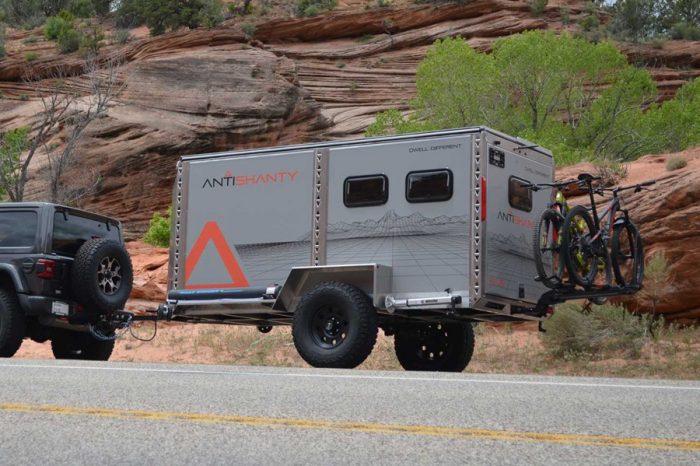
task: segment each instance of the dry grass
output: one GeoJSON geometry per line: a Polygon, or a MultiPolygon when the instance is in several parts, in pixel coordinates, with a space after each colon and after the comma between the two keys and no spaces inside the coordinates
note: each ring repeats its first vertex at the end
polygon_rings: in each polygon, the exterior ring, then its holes
{"type": "MultiPolygon", "coordinates": [[[[476,346],[474,356],[466,371],[472,373],[537,374],[558,375],[631,377],[686,379],[700,379],[700,328],[694,327],[684,328],[666,327],[655,337],[646,338],[643,343],[636,342],[632,352],[627,348],[614,348],[598,354],[568,354],[560,357],[552,354],[543,343],[543,336],[533,324],[513,325],[483,325],[476,326],[476,346]]],[[[118,343],[113,360],[179,362],[190,363],[308,367],[295,351],[289,328],[276,328],[268,334],[261,334],[255,328],[203,325],[170,325],[162,328],[154,341],[146,343],[127,337],[118,343]]],[[[374,351],[359,369],[402,370],[393,352],[393,338],[384,336],[381,330],[374,351]]],[[[145,327],[139,331],[145,336],[151,330],[145,327]]]]}
{"type": "MultiPolygon", "coordinates": [[[[543,336],[533,324],[511,325],[480,324],[476,328],[476,346],[474,356],[466,371],[470,373],[528,374],[616,377],[635,377],[700,380],[700,327],[679,328],[667,326],[655,335],[635,343],[635,351],[631,352],[626,348],[608,348],[595,354],[577,353],[555,356],[543,343],[543,336]]],[[[261,334],[254,328],[199,324],[195,325],[167,324],[160,327],[156,339],[150,342],[141,342],[129,336],[121,338],[118,342],[111,360],[124,361],[283,366],[288,367],[309,367],[296,353],[289,328],[276,328],[267,334],[261,334]]],[[[369,370],[402,370],[393,352],[393,338],[384,336],[381,330],[373,353],[359,368],[369,370]]],[[[16,357],[52,359],[50,345],[25,341],[16,357]]],[[[141,328],[135,330],[140,337],[149,337],[152,333],[152,324],[142,324],[141,328]]]]}

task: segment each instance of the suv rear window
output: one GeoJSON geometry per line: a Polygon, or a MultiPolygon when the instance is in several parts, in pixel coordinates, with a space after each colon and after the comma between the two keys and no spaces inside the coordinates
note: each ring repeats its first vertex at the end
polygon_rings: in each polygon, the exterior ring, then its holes
{"type": "Polygon", "coordinates": [[[37,212],[32,211],[3,211],[0,215],[0,247],[30,247],[34,245],[37,230],[38,220],[37,212]]]}
{"type": "Polygon", "coordinates": [[[87,241],[94,238],[108,238],[120,241],[119,230],[117,226],[110,224],[108,229],[106,223],[96,220],[78,216],[69,212],[65,213],[57,210],[54,215],[54,221],[52,243],[52,252],[62,255],[70,256],[74,256],[82,244],[87,241]]]}

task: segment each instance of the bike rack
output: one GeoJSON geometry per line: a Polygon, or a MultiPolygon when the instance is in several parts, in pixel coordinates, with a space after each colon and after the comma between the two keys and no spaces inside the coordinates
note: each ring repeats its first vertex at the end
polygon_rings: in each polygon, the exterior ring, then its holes
{"type": "Polygon", "coordinates": [[[573,285],[565,285],[561,287],[547,292],[542,295],[538,301],[534,309],[536,314],[544,315],[548,307],[555,304],[577,299],[591,299],[605,297],[603,298],[633,294],[640,290],[640,286],[607,286],[585,290],[576,289],[573,285]]]}

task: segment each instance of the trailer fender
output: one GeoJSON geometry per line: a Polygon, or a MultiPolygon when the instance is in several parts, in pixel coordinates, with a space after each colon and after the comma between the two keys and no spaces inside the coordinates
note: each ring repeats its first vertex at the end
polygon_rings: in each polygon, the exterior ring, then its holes
{"type": "Polygon", "coordinates": [[[392,280],[391,267],[374,263],[367,264],[330,265],[320,266],[295,267],[290,272],[274,304],[272,309],[294,312],[302,296],[311,288],[320,282],[332,280],[349,284],[354,286],[365,292],[370,298],[375,308],[384,309],[385,298],[391,291],[392,280]]]}

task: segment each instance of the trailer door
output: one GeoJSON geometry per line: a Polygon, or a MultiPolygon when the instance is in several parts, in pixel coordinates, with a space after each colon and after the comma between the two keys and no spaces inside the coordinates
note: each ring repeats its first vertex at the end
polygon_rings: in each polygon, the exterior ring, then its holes
{"type": "Polygon", "coordinates": [[[487,187],[486,246],[485,269],[486,273],[485,288],[486,294],[507,299],[534,303],[546,290],[544,286],[534,280],[536,273],[533,254],[533,233],[540,215],[547,205],[551,193],[547,190],[532,192],[523,186],[529,183],[551,182],[553,175],[552,159],[532,151],[523,151],[526,155],[517,154],[501,147],[488,145],[487,150],[488,159],[486,165],[487,187]]]}

